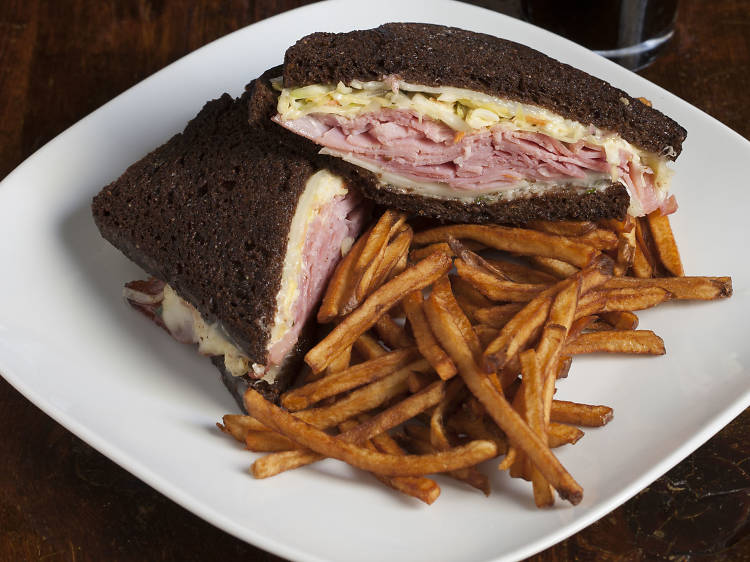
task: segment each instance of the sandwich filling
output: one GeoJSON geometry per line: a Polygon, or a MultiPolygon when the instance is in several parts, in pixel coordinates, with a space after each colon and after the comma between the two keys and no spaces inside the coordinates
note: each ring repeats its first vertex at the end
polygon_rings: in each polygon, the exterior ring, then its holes
{"type": "Polygon", "coordinates": [[[564,186],[584,191],[605,189],[613,183],[622,183],[631,195],[630,214],[639,216],[660,208],[665,213],[676,211],[676,200],[668,194],[671,171],[667,166],[668,154],[657,154],[639,149],[615,133],[565,118],[541,107],[454,87],[431,87],[407,83],[395,77],[388,77],[381,81],[331,85],[316,84],[299,88],[281,88],[279,81],[274,84],[281,91],[274,121],[324,147],[322,151],[374,172],[382,183],[425,196],[481,203],[512,199],[564,186]]]}
{"type": "Polygon", "coordinates": [[[235,344],[219,323],[208,323],[195,307],[183,299],[167,284],[157,279],[127,283],[123,294],[131,305],[145,313],[170,333],[174,338],[183,343],[197,344],[199,353],[210,356],[223,355],[225,369],[234,376],[248,375],[272,383],[288,355],[293,349],[304,326],[322,297],[326,284],[336,265],[360,231],[365,221],[365,210],[358,195],[348,190],[342,178],[322,169],[311,176],[299,201],[289,231],[280,287],[276,299],[276,312],[271,324],[263,327],[270,334],[264,358],[251,359],[235,344]]]}

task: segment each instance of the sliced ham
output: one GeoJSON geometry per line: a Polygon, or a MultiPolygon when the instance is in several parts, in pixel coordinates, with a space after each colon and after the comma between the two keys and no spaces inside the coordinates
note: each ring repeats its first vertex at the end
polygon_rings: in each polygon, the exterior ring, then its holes
{"type": "MultiPolygon", "coordinates": [[[[602,147],[580,141],[576,143],[565,143],[541,133],[513,130],[504,125],[465,135],[458,134],[447,125],[411,111],[386,108],[351,118],[330,114],[314,113],[292,120],[275,119],[279,124],[329,149],[367,161],[386,172],[397,174],[409,180],[441,182],[460,192],[492,193],[513,189],[521,182],[579,181],[585,186],[588,182],[611,177],[611,166],[602,147]]],[[[621,151],[620,162],[615,166],[614,179],[624,184],[633,198],[639,202],[642,214],[661,207],[663,212],[677,207],[673,197],[669,203],[658,196],[652,171],[637,162],[634,154],[621,151]]]]}

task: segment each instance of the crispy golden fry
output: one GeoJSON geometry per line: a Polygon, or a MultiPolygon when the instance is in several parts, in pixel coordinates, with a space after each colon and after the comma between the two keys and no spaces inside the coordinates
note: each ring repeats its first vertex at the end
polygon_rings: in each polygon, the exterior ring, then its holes
{"type": "Polygon", "coordinates": [[[503,328],[525,305],[525,303],[506,303],[508,304],[497,305],[485,308],[479,308],[474,311],[474,317],[478,323],[489,326],[498,330],[503,328]]]}
{"type": "Polygon", "coordinates": [[[353,267],[352,275],[356,284],[353,292],[350,296],[350,300],[346,303],[342,313],[347,314],[362,302],[368,293],[376,272],[383,260],[390,237],[404,224],[405,215],[390,209],[385,211],[376,224],[372,227],[362,251],[353,267]]]}
{"type": "MultiPolygon", "coordinates": [[[[444,383],[439,381],[408,397],[364,422],[341,434],[337,438],[350,443],[361,443],[392,428],[417,415],[440,402],[444,395],[444,383]]],[[[321,460],[323,456],[301,448],[292,454],[280,453],[276,456],[270,455],[256,461],[258,471],[268,476],[287,470],[297,468],[321,460]]],[[[314,419],[315,427],[322,428],[346,422],[345,416],[340,415],[336,418],[336,423],[329,423],[330,417],[323,421],[314,419]]],[[[304,415],[306,411],[298,413],[296,417],[308,422],[304,415]]],[[[348,412],[352,417],[365,410],[353,413],[348,412]]]]}
{"type": "Polygon", "coordinates": [[[528,302],[549,286],[545,284],[533,284],[519,283],[499,279],[486,271],[471,265],[460,259],[455,259],[455,265],[458,276],[469,282],[479,291],[489,299],[499,302],[528,302]]]}
{"type": "Polygon", "coordinates": [[[631,215],[627,214],[623,220],[615,219],[601,219],[597,222],[598,226],[609,229],[616,233],[631,232],[635,227],[635,218],[631,215]]]}
{"type": "MultiPolygon", "coordinates": [[[[475,467],[468,467],[461,469],[446,473],[446,475],[458,480],[466,483],[482,492],[488,497],[490,494],[490,486],[489,479],[475,467]]],[[[418,426],[410,425],[405,428],[410,441],[408,441],[410,449],[419,454],[431,454],[443,450],[431,443],[428,436],[424,435],[424,432],[417,431],[418,426]]]]}
{"type": "Polygon", "coordinates": [[[412,394],[416,394],[434,382],[435,382],[435,378],[433,374],[428,372],[427,373],[411,372],[407,380],[408,391],[412,394]]]}
{"type": "Polygon", "coordinates": [[[650,230],[647,221],[644,217],[636,217],[635,222],[636,252],[634,256],[633,271],[636,277],[641,277],[645,278],[652,277],[656,274],[656,267],[657,265],[652,242],[650,230]]]}
{"type": "Polygon", "coordinates": [[[557,221],[535,220],[526,224],[526,226],[532,229],[567,237],[572,237],[585,235],[596,228],[596,224],[589,221],[557,221]]]}
{"type": "MultiPolygon", "coordinates": [[[[405,264],[408,259],[408,252],[413,236],[413,231],[408,225],[404,225],[391,242],[386,246],[383,258],[375,272],[366,294],[368,294],[383,284],[386,280],[390,278],[392,273],[401,263],[405,264]]],[[[402,267],[397,273],[403,271],[402,267]]]]}
{"type": "MultiPolygon", "coordinates": [[[[431,254],[437,252],[444,252],[454,257],[453,251],[447,242],[439,242],[425,246],[424,247],[412,250],[409,255],[412,261],[419,261],[431,254]]],[[[480,251],[486,247],[484,245],[472,240],[464,240],[460,242],[464,245],[464,247],[472,251],[480,251]]]]}
{"type": "Polygon", "coordinates": [[[657,210],[647,215],[647,220],[652,237],[656,253],[662,264],[668,272],[675,276],[680,277],[684,275],[684,271],[676,242],[673,235],[668,216],[663,214],[657,210]]]}
{"type": "Polygon", "coordinates": [[[285,408],[291,411],[301,410],[326,398],[331,397],[383,378],[412,363],[418,356],[417,350],[413,348],[408,348],[391,352],[377,358],[360,363],[343,371],[331,374],[321,379],[289,391],[282,396],[281,403],[285,408]]]}
{"type": "Polygon", "coordinates": [[[379,318],[375,325],[375,330],[381,340],[391,349],[401,349],[410,348],[415,346],[415,341],[406,332],[403,326],[399,325],[392,319],[390,315],[386,313],[379,318]]]}
{"type": "Polygon", "coordinates": [[[515,447],[511,446],[507,449],[507,454],[498,466],[498,470],[502,471],[509,470],[515,465],[519,451],[515,447]]]}
{"type": "Polygon", "coordinates": [[[328,367],[326,371],[327,374],[332,374],[340,372],[345,370],[349,367],[351,359],[352,346],[347,346],[344,350],[335,357],[328,367]]]}
{"type": "Polygon", "coordinates": [[[650,355],[663,355],[665,351],[663,340],[651,331],[647,330],[611,330],[609,331],[600,331],[581,334],[571,341],[567,342],[563,350],[565,355],[573,355],[602,352],[611,353],[620,353],[650,355]]]}
{"type": "Polygon", "coordinates": [[[249,416],[241,415],[227,414],[222,417],[223,425],[220,422],[216,424],[221,431],[230,435],[243,444],[248,431],[254,430],[258,430],[258,422],[249,416]]]}
{"type": "Polygon", "coordinates": [[[514,282],[528,284],[545,284],[550,285],[556,283],[560,278],[544,271],[516,262],[503,259],[495,259],[487,258],[486,261],[491,264],[494,268],[501,271],[514,282]]]}
{"type": "Polygon", "coordinates": [[[357,281],[354,277],[354,265],[358,261],[366,243],[371,229],[358,239],[346,255],[338,264],[327,286],[317,317],[318,322],[322,324],[330,322],[339,316],[353,293],[357,281]]]}
{"type": "Polygon", "coordinates": [[[576,274],[579,270],[579,268],[564,261],[558,259],[541,256],[531,256],[526,258],[526,261],[539,270],[555,277],[557,280],[564,279],[576,274]]]}
{"type": "Polygon", "coordinates": [[[651,278],[654,272],[652,266],[644,253],[642,245],[636,242],[633,253],[633,259],[631,268],[634,276],[638,278],[651,278]]]}
{"type": "MultiPolygon", "coordinates": [[[[492,441],[474,441],[447,451],[429,455],[414,456],[410,455],[401,456],[377,453],[329,435],[303,422],[272,404],[251,388],[245,395],[245,403],[251,415],[259,419],[266,425],[285,435],[298,444],[312,450],[319,454],[341,460],[355,467],[375,473],[396,476],[415,476],[450,471],[474,465],[497,455],[497,447],[492,441]]],[[[253,465],[253,475],[262,479],[266,475],[256,469],[257,461],[253,465]]]]}
{"type": "Polygon", "coordinates": [[[415,234],[413,242],[417,245],[423,245],[447,241],[451,237],[458,239],[470,239],[481,243],[488,247],[523,255],[538,255],[560,259],[582,268],[599,252],[587,244],[572,241],[568,238],[525,229],[508,227],[465,224],[439,227],[415,234]]]}
{"type": "Polygon", "coordinates": [[[633,312],[627,311],[613,311],[611,312],[603,312],[599,314],[599,318],[608,325],[617,330],[634,330],[638,327],[639,319],[633,312]]]}
{"type": "Polygon", "coordinates": [[[524,349],[527,344],[541,329],[547,317],[552,301],[552,296],[546,292],[542,295],[538,296],[529,303],[508,322],[500,331],[499,335],[485,349],[483,356],[483,367],[486,372],[496,372],[502,369],[511,358],[524,349]]]}
{"type": "Polygon", "coordinates": [[[365,360],[370,360],[384,355],[389,352],[381,346],[377,339],[367,333],[362,333],[352,346],[365,360]]]}
{"type": "Polygon", "coordinates": [[[355,310],[345,318],[321,341],[306,354],[305,361],[312,368],[313,372],[319,372],[326,368],[336,355],[337,351],[354,343],[358,337],[375,324],[380,317],[407,293],[424,288],[448,272],[452,265],[452,259],[444,254],[437,253],[431,255],[386,283],[374,292],[355,310]]]}
{"type": "Polygon", "coordinates": [[[671,294],[659,287],[645,287],[640,289],[629,287],[621,287],[617,288],[596,289],[587,293],[580,298],[576,314],[576,318],[598,314],[603,312],[645,310],[669,300],[671,294]]]}
{"type": "Polygon", "coordinates": [[[446,276],[439,279],[433,284],[430,297],[434,304],[440,307],[452,316],[454,324],[462,334],[463,337],[477,359],[482,356],[482,348],[478,338],[470,322],[459,306],[452,292],[451,284],[446,276]]]}
{"type": "Polygon", "coordinates": [[[478,324],[473,326],[474,331],[477,335],[480,341],[481,348],[486,348],[489,343],[495,339],[499,335],[499,330],[490,326],[482,324],[478,324]]]}
{"type": "Polygon", "coordinates": [[[548,424],[548,443],[551,449],[567,444],[575,444],[585,433],[578,428],[570,425],[553,422],[548,424]]]}
{"type": "MultiPolygon", "coordinates": [[[[373,474],[381,482],[395,490],[420,500],[429,505],[433,503],[441,493],[440,487],[432,480],[421,476],[405,477],[395,477],[373,474]]],[[[364,442],[364,446],[374,450],[393,455],[402,455],[406,454],[387,433],[382,433],[364,442]]],[[[357,423],[352,420],[340,424],[340,431],[345,432],[355,428],[357,423]]],[[[359,416],[360,423],[367,421],[366,416],[359,416]]]]}
{"type": "Polygon", "coordinates": [[[452,414],[448,419],[447,425],[456,433],[465,435],[472,439],[484,439],[494,441],[498,447],[499,454],[505,454],[507,450],[508,446],[507,440],[504,434],[491,420],[487,420],[483,412],[480,414],[475,413],[469,408],[462,407],[452,414]]]}
{"type": "Polygon", "coordinates": [[[548,448],[511,407],[487,375],[480,370],[475,361],[471,350],[449,314],[435,304],[431,296],[426,302],[425,309],[435,336],[458,367],[460,375],[473,395],[481,402],[488,414],[500,427],[505,432],[509,439],[525,452],[562,497],[577,505],[582,498],[583,490],[565,470],[548,448]]]}
{"type": "Polygon", "coordinates": [[[636,251],[636,240],[634,226],[630,230],[617,233],[618,241],[616,263],[614,273],[615,276],[620,277],[626,275],[633,265],[636,251]]]}
{"type": "Polygon", "coordinates": [[[420,359],[381,379],[356,389],[346,396],[329,405],[300,411],[295,413],[298,418],[314,426],[322,429],[334,426],[358,414],[368,411],[385,403],[389,400],[408,390],[407,380],[412,372],[425,372],[432,369],[429,363],[422,359],[420,359]]]}
{"type": "Polygon", "coordinates": [[[613,412],[612,408],[605,406],[597,406],[565,401],[556,400],[552,402],[551,421],[560,423],[577,425],[587,427],[601,427],[613,419],[613,412]]]}
{"type": "Polygon", "coordinates": [[[511,281],[510,277],[505,274],[502,269],[496,268],[490,262],[469,249],[459,241],[451,237],[448,241],[449,246],[453,251],[454,255],[462,260],[467,264],[473,267],[486,272],[499,279],[505,281],[511,281]]]}
{"type": "Polygon", "coordinates": [[[475,288],[472,284],[458,276],[452,275],[451,274],[450,279],[453,292],[457,300],[461,297],[465,301],[478,308],[492,306],[494,303],[475,288]]]}
{"type": "Polygon", "coordinates": [[[454,376],[457,371],[455,366],[439,345],[430,328],[423,310],[423,298],[420,291],[415,291],[405,296],[402,302],[413,334],[420,352],[430,363],[441,379],[447,380],[454,376]]]}
{"type": "Polygon", "coordinates": [[[630,277],[612,278],[606,283],[603,288],[628,288],[641,289],[657,287],[667,291],[671,298],[679,300],[712,300],[730,297],[733,291],[731,277],[669,277],[645,279],[630,277]]]}
{"type": "MultiPolygon", "coordinates": [[[[520,354],[520,359],[523,376],[522,388],[525,405],[525,418],[531,430],[542,440],[547,440],[546,427],[544,417],[543,398],[542,394],[543,376],[534,350],[527,350],[520,354]]],[[[554,504],[554,499],[550,485],[535,466],[530,466],[530,475],[532,483],[535,502],[538,507],[546,507],[554,504]]]]}
{"type": "Polygon", "coordinates": [[[273,452],[293,450],[299,448],[296,444],[282,435],[272,431],[263,431],[249,430],[245,437],[245,444],[248,450],[255,452],[273,452]]]}
{"type": "Polygon", "coordinates": [[[597,228],[574,238],[575,241],[585,243],[590,245],[597,249],[602,250],[611,251],[617,249],[618,243],[618,238],[616,234],[609,230],[601,228],[597,228]]]}

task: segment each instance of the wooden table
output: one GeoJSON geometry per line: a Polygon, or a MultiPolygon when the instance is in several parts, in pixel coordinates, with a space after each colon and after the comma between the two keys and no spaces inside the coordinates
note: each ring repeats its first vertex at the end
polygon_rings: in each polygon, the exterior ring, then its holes
{"type": "MultiPolygon", "coordinates": [[[[266,17],[309,2],[302,0],[123,0],[115,3],[92,0],[4,0],[0,5],[0,179],[51,138],[127,88],[180,57],[218,37],[266,17]]],[[[0,378],[0,538],[0,560],[279,560],[212,527],[142,483],[51,420],[0,378]]],[[[744,413],[690,457],[630,501],[585,530],[533,558],[540,561],[563,560],[750,559],[750,462],[750,410],[744,413]]],[[[747,138],[750,132],[750,3],[742,0],[688,0],[681,3],[676,36],[664,56],[641,74],[720,120],[747,138]]],[[[520,7],[517,0],[482,0],[475,2],[516,16],[520,7]]]]}

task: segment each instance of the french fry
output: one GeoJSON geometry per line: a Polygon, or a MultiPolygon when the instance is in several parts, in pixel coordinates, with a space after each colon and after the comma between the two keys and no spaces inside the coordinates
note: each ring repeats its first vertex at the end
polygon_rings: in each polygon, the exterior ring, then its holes
{"type": "Polygon", "coordinates": [[[668,277],[645,279],[629,277],[612,278],[604,284],[604,288],[630,288],[637,289],[660,288],[668,292],[671,298],[679,300],[712,300],[731,297],[733,290],[731,277],[668,277]]]}
{"type": "Polygon", "coordinates": [[[574,238],[576,242],[582,242],[590,245],[599,250],[612,251],[618,248],[618,237],[616,234],[609,230],[601,228],[595,228],[595,229],[574,238]]]}
{"type": "Polygon", "coordinates": [[[330,364],[327,369],[327,374],[332,374],[346,370],[349,366],[351,359],[352,346],[347,346],[343,351],[336,356],[330,364]]]}
{"type": "Polygon", "coordinates": [[[407,293],[424,288],[448,272],[452,264],[451,257],[437,253],[431,255],[386,283],[374,292],[356,309],[346,317],[322,340],[306,354],[305,361],[314,372],[319,372],[326,368],[336,355],[336,351],[354,343],[358,337],[374,325],[381,316],[407,293]]]}
{"type": "MultiPolygon", "coordinates": [[[[429,455],[391,455],[372,451],[333,437],[298,419],[270,403],[257,392],[251,389],[244,396],[245,404],[251,414],[268,426],[285,435],[298,444],[324,456],[338,459],[358,468],[371,472],[395,476],[415,476],[450,471],[474,465],[497,455],[497,447],[492,441],[474,441],[447,451],[429,455]]],[[[258,478],[264,477],[264,473],[255,470],[258,460],[253,465],[253,474],[258,478]]]]}
{"type": "Polygon", "coordinates": [[[573,355],[602,352],[609,353],[620,353],[650,355],[663,355],[665,351],[663,340],[651,331],[647,330],[611,330],[586,333],[578,336],[564,345],[563,353],[567,355],[573,355]]]}
{"type": "Polygon", "coordinates": [[[500,331],[499,335],[485,349],[483,356],[483,367],[486,372],[496,372],[502,369],[510,359],[523,349],[526,345],[541,328],[547,317],[552,301],[552,296],[546,293],[536,297],[511,319],[500,331]]]}
{"type": "Polygon", "coordinates": [[[408,258],[408,252],[413,236],[413,230],[406,224],[387,245],[384,252],[383,258],[375,270],[371,281],[365,294],[367,294],[382,285],[390,276],[399,263],[408,258]]]}
{"type": "Polygon", "coordinates": [[[215,424],[221,431],[230,435],[238,441],[244,443],[248,431],[259,429],[257,423],[251,416],[228,414],[222,417],[223,425],[220,423],[215,424]]]}
{"type": "Polygon", "coordinates": [[[579,428],[569,425],[556,422],[548,423],[548,443],[550,448],[555,448],[567,444],[574,444],[585,434],[579,428]]]}
{"type": "Polygon", "coordinates": [[[455,325],[449,314],[434,304],[434,300],[430,296],[425,305],[425,310],[436,337],[448,354],[456,364],[462,378],[473,395],[481,402],[488,414],[506,434],[510,440],[524,450],[546,478],[563,498],[576,505],[582,498],[583,490],[567,472],[550,451],[546,444],[537,436],[511,407],[486,374],[481,371],[475,361],[469,345],[463,339],[462,333],[455,325]]]}
{"type": "Polygon", "coordinates": [[[420,359],[381,379],[356,389],[346,396],[329,405],[294,412],[296,417],[316,427],[323,429],[337,425],[343,421],[361,413],[368,411],[383,404],[408,390],[407,380],[412,372],[426,372],[432,368],[424,359],[420,359]]]}
{"type": "Polygon", "coordinates": [[[337,266],[328,284],[318,312],[317,321],[322,324],[330,322],[339,316],[354,289],[354,265],[358,260],[367,240],[367,233],[359,238],[337,266]]]}
{"type": "Polygon", "coordinates": [[[453,292],[457,300],[461,298],[478,308],[492,306],[494,303],[479,291],[470,283],[460,277],[451,275],[450,279],[453,292]]]}
{"type": "Polygon", "coordinates": [[[639,321],[638,317],[633,312],[627,311],[613,311],[611,312],[603,312],[599,314],[600,319],[616,330],[634,330],[638,327],[639,321]]]}
{"type": "Polygon", "coordinates": [[[430,363],[441,379],[448,380],[457,373],[456,367],[439,345],[430,328],[424,313],[422,295],[420,291],[415,291],[405,296],[402,302],[415,339],[420,352],[430,363]]]}
{"type": "Polygon", "coordinates": [[[634,227],[627,231],[622,231],[617,234],[618,240],[616,263],[614,275],[618,277],[626,275],[629,270],[633,266],[636,249],[636,240],[634,227]]]}
{"type": "Polygon", "coordinates": [[[456,271],[459,277],[464,279],[470,283],[486,297],[496,302],[528,302],[549,286],[545,284],[535,284],[517,283],[512,281],[502,280],[484,270],[471,265],[460,259],[455,259],[456,271]]]}
{"type": "Polygon", "coordinates": [[[497,337],[499,333],[499,329],[497,329],[488,325],[478,324],[473,326],[474,331],[480,341],[481,348],[486,348],[488,344],[497,337]]]}
{"type": "Polygon", "coordinates": [[[656,273],[656,259],[653,248],[649,226],[645,217],[636,217],[635,222],[636,252],[634,256],[633,269],[635,276],[644,278],[653,277],[656,273]]]}
{"type": "Polygon", "coordinates": [[[384,355],[389,352],[378,343],[377,339],[367,333],[363,333],[357,338],[352,347],[366,360],[370,360],[384,355]]]}
{"type": "Polygon", "coordinates": [[[526,224],[527,227],[549,233],[569,237],[582,236],[597,228],[596,224],[589,221],[558,221],[534,220],[526,224]]]}
{"type": "Polygon", "coordinates": [[[299,448],[296,444],[285,437],[273,431],[263,431],[249,430],[245,436],[245,444],[248,450],[255,452],[272,452],[292,450],[299,448]]]}
{"type": "Polygon", "coordinates": [[[507,281],[512,280],[500,269],[496,268],[489,262],[474,252],[469,250],[459,241],[454,238],[449,238],[448,242],[449,246],[453,251],[454,255],[462,260],[467,264],[473,267],[486,272],[496,277],[501,280],[507,281]]]}
{"type": "Polygon", "coordinates": [[[375,330],[382,341],[391,349],[401,349],[410,348],[415,346],[415,342],[406,332],[403,327],[395,322],[387,312],[379,318],[375,325],[375,330]]]}
{"type": "Polygon", "coordinates": [[[447,242],[450,237],[458,239],[468,239],[477,241],[488,247],[521,255],[537,255],[559,259],[580,267],[586,266],[599,251],[588,245],[576,242],[564,237],[525,229],[508,227],[465,224],[439,227],[414,234],[414,244],[423,245],[439,242],[447,242]]]}
{"type": "MultiPolygon", "coordinates": [[[[530,429],[541,439],[546,441],[547,437],[544,416],[542,390],[543,376],[534,350],[527,350],[520,354],[523,377],[522,387],[525,405],[525,417],[530,429]]],[[[530,475],[533,487],[534,499],[537,507],[546,507],[554,504],[554,498],[549,484],[535,466],[530,466],[530,475]]]]}
{"type": "Polygon", "coordinates": [[[390,352],[377,358],[360,363],[343,371],[331,374],[321,379],[289,391],[284,394],[281,399],[281,405],[291,411],[302,410],[326,398],[331,397],[383,378],[412,363],[418,356],[417,350],[412,348],[390,352]]]}
{"type": "MultiPolygon", "coordinates": [[[[441,491],[439,485],[434,481],[428,478],[421,476],[411,476],[393,477],[376,474],[372,475],[389,487],[397,491],[415,498],[429,505],[431,505],[439,496],[441,491]]],[[[383,452],[381,449],[371,442],[367,442],[365,446],[373,450],[383,452]]],[[[395,455],[404,455],[403,451],[389,453],[395,455]]]]}
{"type": "Polygon", "coordinates": [[[558,277],[544,271],[519,263],[502,259],[494,259],[488,258],[485,260],[496,269],[501,271],[514,282],[529,284],[544,284],[551,285],[558,281],[558,277]]]}
{"type": "Polygon", "coordinates": [[[654,244],[656,253],[662,264],[668,272],[677,277],[684,276],[684,271],[676,242],[673,235],[668,216],[661,214],[661,211],[657,210],[647,215],[647,220],[654,244]]]}
{"type": "Polygon", "coordinates": [[[342,313],[347,314],[357,306],[365,297],[368,293],[375,273],[383,260],[386,248],[390,238],[405,221],[405,215],[389,209],[385,211],[378,221],[372,228],[366,239],[366,243],[352,269],[352,276],[356,284],[349,300],[345,305],[342,313]]]}
{"type": "MultiPolygon", "coordinates": [[[[419,261],[432,253],[439,252],[447,253],[449,255],[454,256],[453,251],[450,246],[447,242],[439,242],[425,246],[424,247],[412,250],[409,255],[412,261],[419,261]]],[[[462,243],[464,247],[472,251],[479,251],[485,248],[485,246],[472,240],[463,240],[462,243]]]]}
{"type": "Polygon", "coordinates": [[[474,311],[474,317],[477,322],[497,329],[501,329],[524,307],[525,303],[506,303],[508,304],[497,305],[485,308],[479,308],[474,311]]]}
{"type": "Polygon", "coordinates": [[[482,353],[482,349],[478,338],[470,322],[461,309],[456,300],[452,292],[451,284],[446,276],[439,279],[433,284],[430,298],[434,304],[451,314],[455,325],[458,328],[467,344],[476,358],[480,358],[482,353]]]}
{"type": "Polygon", "coordinates": [[[616,287],[618,288],[595,289],[585,294],[580,298],[576,315],[576,319],[605,312],[620,311],[631,311],[649,309],[670,299],[671,294],[659,287],[644,287],[640,289],[632,287],[616,287]]]}
{"type": "Polygon", "coordinates": [[[613,419],[613,412],[612,408],[605,406],[597,406],[565,401],[556,400],[552,402],[551,421],[560,423],[576,425],[587,427],[601,427],[613,419]]]}
{"type": "Polygon", "coordinates": [[[576,274],[579,269],[573,265],[558,259],[541,256],[531,256],[526,258],[527,261],[539,270],[553,276],[557,279],[564,279],[576,274]]]}

